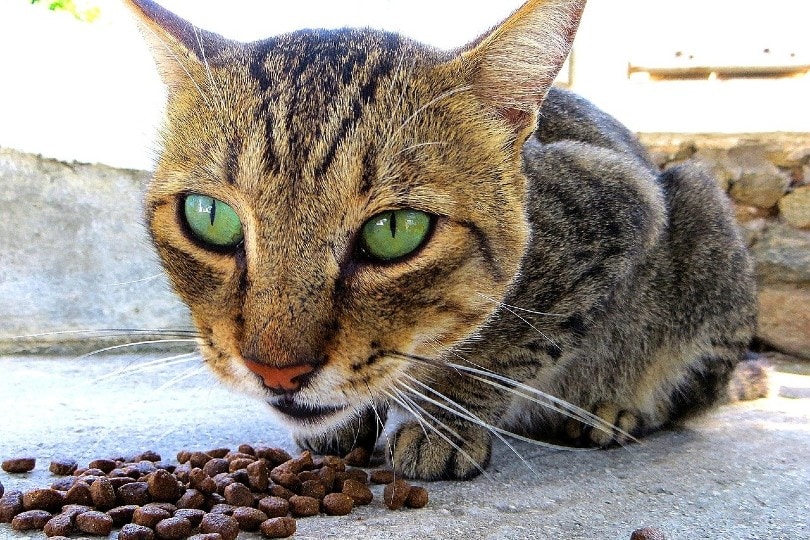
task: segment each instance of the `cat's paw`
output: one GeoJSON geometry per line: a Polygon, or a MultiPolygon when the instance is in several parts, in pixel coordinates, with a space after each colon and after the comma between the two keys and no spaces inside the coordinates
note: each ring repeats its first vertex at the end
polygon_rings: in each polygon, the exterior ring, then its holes
{"type": "Polygon", "coordinates": [[[363,448],[372,453],[380,434],[382,433],[387,414],[386,408],[378,406],[376,411],[370,409],[341,426],[321,434],[313,436],[306,436],[294,435],[295,442],[302,448],[317,454],[345,456],[355,448],[363,448]]]}
{"type": "Polygon", "coordinates": [[[597,447],[604,448],[623,445],[636,441],[645,431],[645,423],[642,416],[639,412],[623,408],[615,403],[603,403],[594,408],[593,413],[605,423],[591,424],[585,424],[578,420],[569,420],[566,426],[566,436],[577,446],[597,447]]]}
{"type": "Polygon", "coordinates": [[[444,433],[449,442],[426,426],[424,427],[416,421],[409,421],[400,427],[392,440],[391,464],[395,471],[409,478],[424,480],[437,480],[442,479],[463,480],[470,479],[480,474],[489,463],[492,444],[490,434],[482,427],[469,424],[453,425],[454,434],[444,433]]]}

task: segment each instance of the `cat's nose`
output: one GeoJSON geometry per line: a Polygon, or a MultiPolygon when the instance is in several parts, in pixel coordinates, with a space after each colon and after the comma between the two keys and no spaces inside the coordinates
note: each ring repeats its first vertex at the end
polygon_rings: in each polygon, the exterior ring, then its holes
{"type": "Polygon", "coordinates": [[[265,386],[269,389],[278,393],[285,393],[297,391],[299,389],[307,375],[313,372],[316,367],[312,364],[306,363],[289,366],[279,367],[257,362],[244,358],[245,365],[253,372],[261,377],[265,386]]]}

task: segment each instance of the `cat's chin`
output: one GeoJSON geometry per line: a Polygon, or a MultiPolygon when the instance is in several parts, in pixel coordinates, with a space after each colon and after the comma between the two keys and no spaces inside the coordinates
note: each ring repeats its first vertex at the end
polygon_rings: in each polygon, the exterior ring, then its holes
{"type": "Polygon", "coordinates": [[[346,405],[336,406],[316,406],[301,402],[290,396],[281,396],[281,397],[265,400],[272,409],[283,422],[298,431],[306,431],[314,429],[321,430],[325,426],[332,426],[343,423],[346,417],[352,414],[351,408],[346,405]]]}

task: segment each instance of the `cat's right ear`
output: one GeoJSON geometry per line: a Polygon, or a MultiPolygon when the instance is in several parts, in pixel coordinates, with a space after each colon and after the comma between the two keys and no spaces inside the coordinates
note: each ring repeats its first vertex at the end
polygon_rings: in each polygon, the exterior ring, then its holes
{"type": "Polygon", "coordinates": [[[183,87],[191,79],[196,81],[198,77],[204,77],[203,69],[208,58],[216,56],[228,41],[220,35],[200,29],[151,0],[124,0],[125,5],[133,12],[146,40],[164,83],[170,91],[183,87]]]}

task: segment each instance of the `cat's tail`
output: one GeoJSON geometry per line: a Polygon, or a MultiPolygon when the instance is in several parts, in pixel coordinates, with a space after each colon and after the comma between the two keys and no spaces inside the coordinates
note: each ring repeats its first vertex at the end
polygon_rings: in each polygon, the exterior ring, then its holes
{"type": "Polygon", "coordinates": [[[738,363],[735,367],[728,386],[728,401],[732,402],[737,401],[744,401],[768,397],[771,366],[764,360],[754,353],[749,352],[745,359],[738,363]]]}

